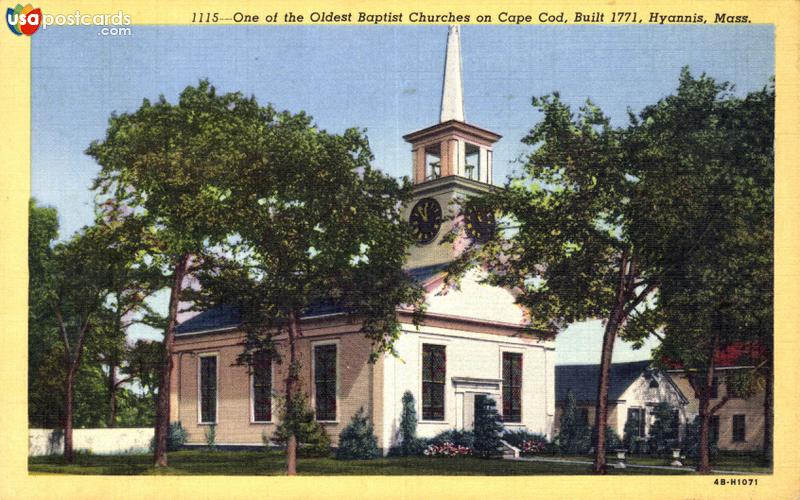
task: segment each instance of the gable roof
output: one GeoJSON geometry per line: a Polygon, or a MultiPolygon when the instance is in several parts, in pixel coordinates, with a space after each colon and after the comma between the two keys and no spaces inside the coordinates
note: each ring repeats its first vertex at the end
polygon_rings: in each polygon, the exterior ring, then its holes
{"type": "MultiPolygon", "coordinates": [[[[222,304],[202,312],[178,325],[176,329],[176,335],[204,332],[210,332],[233,329],[239,326],[242,321],[240,309],[236,306],[222,304]]],[[[405,271],[419,283],[423,284],[444,270],[446,265],[441,264],[410,269],[405,271]]],[[[320,302],[310,305],[303,314],[305,318],[345,312],[343,308],[329,302],[320,302]]]]}
{"type": "MultiPolygon", "coordinates": [[[[592,401],[596,400],[599,377],[599,364],[589,365],[559,365],[555,367],[555,395],[556,401],[566,401],[568,389],[572,391],[577,401],[592,401]]],[[[626,390],[650,365],[650,361],[619,363],[612,363],[610,370],[610,378],[608,398],[611,401],[618,400],[626,390]]]]}

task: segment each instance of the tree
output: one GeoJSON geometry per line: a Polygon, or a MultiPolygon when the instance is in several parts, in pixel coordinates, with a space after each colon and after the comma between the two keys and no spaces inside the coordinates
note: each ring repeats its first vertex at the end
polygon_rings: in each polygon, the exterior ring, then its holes
{"type": "Polygon", "coordinates": [[[309,408],[307,401],[303,394],[297,394],[291,401],[291,407],[287,407],[284,400],[280,414],[280,423],[273,437],[273,441],[283,446],[288,446],[289,437],[293,435],[304,456],[315,457],[329,457],[331,449],[331,441],[324,428],[315,418],[314,411],[309,408]]]}
{"type": "Polygon", "coordinates": [[[252,151],[261,141],[263,126],[268,118],[254,100],[235,93],[221,95],[205,80],[196,87],[187,87],[181,94],[177,104],[171,104],[162,96],[154,105],[146,99],[136,112],[111,115],[105,138],[90,145],[86,152],[102,167],[93,185],[102,201],[118,208],[120,215],[140,218],[146,231],[142,240],[149,244],[143,258],[150,259],[161,269],[170,289],[168,312],[164,326],[164,348],[162,355],[155,428],[154,462],[157,467],[166,467],[170,406],[170,378],[172,370],[172,352],[178,310],[191,264],[200,260],[209,246],[226,235],[228,231],[218,215],[225,212],[226,193],[219,189],[221,178],[256,160],[252,151]]]}
{"type": "MultiPolygon", "coordinates": [[[[627,161],[624,130],[613,128],[600,109],[588,101],[576,114],[556,94],[532,99],[544,116],[522,141],[536,148],[528,156],[521,175],[509,180],[505,189],[465,200],[463,214],[472,210],[501,214],[501,222],[494,238],[484,245],[474,242],[450,267],[450,275],[461,276],[466,268],[478,261],[488,269],[486,282],[520,291],[516,300],[530,312],[532,333],[550,335],[571,323],[596,318],[603,319],[604,325],[594,429],[606,429],[610,370],[615,337],[627,327],[628,320],[650,301],[658,287],[660,270],[649,263],[639,249],[639,243],[628,228],[641,213],[630,209],[631,199],[635,194],[635,167],[627,161]]],[[[597,433],[593,471],[604,474],[606,461],[605,433],[597,433]]]]}
{"type": "MultiPolygon", "coordinates": [[[[425,296],[420,286],[402,270],[407,249],[413,242],[407,223],[401,218],[401,206],[412,194],[407,178],[402,184],[373,168],[368,140],[361,130],[349,129],[342,134],[332,134],[317,128],[306,114],[277,113],[270,107],[262,109],[259,136],[248,143],[255,148],[248,160],[230,171],[229,181],[223,189],[231,206],[223,223],[235,236],[229,240],[224,254],[206,257],[200,274],[201,294],[197,297],[199,305],[234,304],[242,311],[242,327],[246,335],[245,348],[238,361],[251,365],[254,351],[272,352],[273,359],[283,363],[276,341],[286,347],[288,361],[284,398],[289,409],[300,394],[300,361],[297,354],[297,342],[303,335],[301,318],[309,308],[321,304],[344,312],[361,325],[361,331],[374,345],[373,361],[382,351],[390,351],[401,329],[396,309],[404,305],[418,313],[425,296]]],[[[287,473],[296,472],[297,438],[291,431],[287,440],[287,473]]]]}
{"type": "Polygon", "coordinates": [[[75,381],[81,365],[87,336],[93,329],[92,321],[105,302],[110,288],[109,271],[114,252],[109,236],[109,228],[104,226],[93,226],[84,229],[70,240],[55,247],[53,258],[53,264],[48,273],[52,284],[51,292],[46,299],[50,306],[55,324],[60,334],[64,371],[65,412],[64,417],[64,458],[71,463],[73,459],[72,437],[75,381]]]}
{"type": "MultiPolygon", "coordinates": [[[[700,437],[698,471],[709,473],[708,439],[710,419],[732,396],[730,389],[712,407],[710,394],[715,373],[721,354],[732,348],[746,347],[741,361],[757,366],[753,371],[730,377],[726,386],[735,389],[741,397],[752,393],[760,379],[771,379],[773,279],[774,88],[765,88],[741,98],[731,94],[732,86],[702,75],[696,79],[684,68],[676,93],[643,110],[632,128],[628,143],[632,162],[640,167],[635,174],[641,192],[646,185],[661,187],[645,189],[649,196],[633,196],[631,206],[643,214],[630,231],[640,235],[640,251],[664,270],[659,287],[659,315],[651,315],[649,325],[641,324],[640,337],[663,327],[656,359],[682,366],[700,402],[700,437]],[[641,209],[646,205],[658,210],[641,209]]],[[[764,406],[768,427],[771,403],[764,406]]],[[[771,393],[771,380],[767,381],[768,397],[771,393]]]]}
{"type": "Polygon", "coordinates": [[[29,201],[28,248],[29,285],[28,290],[28,365],[29,423],[49,429],[61,424],[64,416],[60,413],[61,399],[57,396],[61,386],[55,381],[64,379],[60,376],[55,377],[41,376],[47,370],[59,342],[58,331],[53,321],[52,310],[47,300],[52,294],[51,270],[54,264],[53,245],[58,236],[58,215],[54,208],[40,206],[34,198],[29,201]]]}
{"type": "Polygon", "coordinates": [[[504,427],[500,416],[496,408],[496,401],[490,397],[477,395],[476,398],[480,398],[476,406],[476,410],[474,418],[474,451],[476,455],[484,457],[494,457],[502,455],[503,446],[501,440],[504,427]]]}

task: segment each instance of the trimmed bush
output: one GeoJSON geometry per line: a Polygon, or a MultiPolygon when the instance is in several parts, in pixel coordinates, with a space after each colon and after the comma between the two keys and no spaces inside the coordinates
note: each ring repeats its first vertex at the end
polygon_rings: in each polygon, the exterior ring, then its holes
{"type": "Polygon", "coordinates": [[[661,402],[653,409],[654,421],[650,428],[649,433],[648,448],[651,453],[656,453],[663,456],[670,456],[672,449],[678,446],[678,430],[675,425],[673,414],[674,409],[667,403],[661,402]]]}
{"type": "MultiPolygon", "coordinates": [[[[167,451],[177,451],[181,449],[185,443],[187,438],[187,432],[179,420],[170,424],[167,440],[167,451]]],[[[150,442],[149,449],[152,452],[155,448],[155,437],[153,437],[150,442]]]]}
{"type": "Polygon", "coordinates": [[[476,409],[474,428],[474,441],[473,450],[475,455],[483,457],[497,457],[502,456],[503,450],[503,446],[500,440],[503,432],[503,427],[502,420],[497,411],[496,406],[496,402],[491,397],[483,397],[482,402],[476,409]]]}
{"type": "Polygon", "coordinates": [[[339,439],[339,445],[336,452],[336,458],[344,460],[359,459],[371,459],[379,456],[379,451],[377,445],[377,439],[372,425],[365,413],[362,407],[353,417],[351,421],[340,434],[339,439]]]}
{"type": "Polygon", "coordinates": [[[402,411],[400,425],[400,433],[401,443],[399,449],[399,454],[403,456],[413,456],[422,454],[426,448],[427,443],[423,440],[418,439],[416,435],[417,419],[414,396],[410,391],[406,391],[403,395],[402,400],[402,411]]]}
{"type": "Polygon", "coordinates": [[[567,392],[565,408],[560,420],[560,426],[559,433],[555,440],[558,446],[559,452],[565,454],[585,454],[591,449],[592,439],[592,435],[591,428],[578,420],[576,399],[572,391],[568,390],[567,392]]]}
{"type": "Polygon", "coordinates": [[[531,432],[526,429],[518,429],[514,430],[505,430],[501,438],[514,446],[519,446],[522,442],[530,440],[548,442],[548,441],[545,435],[531,432]]]}
{"type": "Polygon", "coordinates": [[[623,448],[623,444],[622,440],[616,432],[611,427],[607,426],[605,436],[605,446],[607,451],[612,451],[621,448],[623,448]]]}
{"type": "Polygon", "coordinates": [[[430,439],[426,445],[442,445],[447,443],[472,449],[474,446],[475,436],[472,431],[467,431],[451,429],[442,432],[430,439]]]}
{"type": "Polygon", "coordinates": [[[292,409],[288,412],[284,403],[280,412],[280,423],[272,437],[272,441],[285,449],[291,429],[293,429],[298,443],[298,455],[305,457],[328,457],[331,452],[331,442],[323,426],[315,419],[313,410],[309,408],[303,395],[297,394],[293,400],[292,409]]]}
{"type": "Polygon", "coordinates": [[[211,424],[205,432],[205,437],[207,446],[211,450],[216,450],[216,424],[211,424]]]}

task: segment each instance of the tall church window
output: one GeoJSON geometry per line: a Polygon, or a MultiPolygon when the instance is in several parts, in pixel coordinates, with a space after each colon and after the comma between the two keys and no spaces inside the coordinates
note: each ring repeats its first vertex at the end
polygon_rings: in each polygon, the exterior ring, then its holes
{"type": "Polygon", "coordinates": [[[199,357],[199,364],[200,368],[199,373],[200,405],[200,423],[216,424],[217,414],[217,355],[207,355],[199,357]]]}
{"type": "Polygon", "coordinates": [[[446,355],[444,346],[428,344],[423,344],[422,367],[422,416],[423,420],[444,420],[444,400],[446,369],[446,355]]]}
{"type": "Polygon", "coordinates": [[[502,358],[503,396],[502,394],[503,412],[503,420],[506,422],[521,422],[522,386],[522,354],[518,353],[504,352],[502,358]]]}
{"type": "Polygon", "coordinates": [[[272,390],[271,363],[271,359],[268,353],[261,351],[254,354],[253,358],[252,389],[253,418],[254,422],[268,422],[272,420],[271,409],[272,403],[271,394],[272,390]]]}
{"type": "Polygon", "coordinates": [[[327,344],[314,347],[314,366],[315,400],[316,419],[319,421],[335,421],[337,416],[336,388],[337,384],[336,378],[337,370],[336,366],[337,348],[336,344],[327,344]]]}

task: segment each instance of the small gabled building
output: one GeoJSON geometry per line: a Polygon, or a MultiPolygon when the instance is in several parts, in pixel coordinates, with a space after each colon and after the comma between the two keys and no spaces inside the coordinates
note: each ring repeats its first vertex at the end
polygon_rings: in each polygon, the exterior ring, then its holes
{"type": "MultiPolygon", "coordinates": [[[[724,404],[712,415],[710,425],[710,440],[717,445],[720,450],[737,451],[758,451],[763,449],[765,418],[765,388],[755,383],[756,389],[750,394],[740,396],[728,381],[740,376],[754,376],[757,365],[764,362],[766,354],[758,344],[734,344],[718,352],[714,359],[715,367],[712,381],[710,406],[714,407],[725,399],[724,404]]],[[[667,370],[689,400],[686,411],[691,421],[699,414],[699,398],[689,377],[699,375],[696,371],[688,374],[681,368],[676,368],[667,370]]]]}
{"type": "MultiPolygon", "coordinates": [[[[623,438],[626,423],[631,419],[635,422],[639,437],[647,437],[653,421],[652,411],[654,407],[663,401],[674,408],[674,417],[682,428],[688,418],[687,408],[688,400],[680,389],[666,372],[651,367],[649,361],[638,361],[611,364],[608,398],[608,426],[623,438]]],[[[555,425],[557,434],[560,420],[570,391],[574,395],[580,419],[588,426],[594,426],[595,414],[600,368],[599,363],[587,365],[556,365],[556,416],[555,425]]]]}

